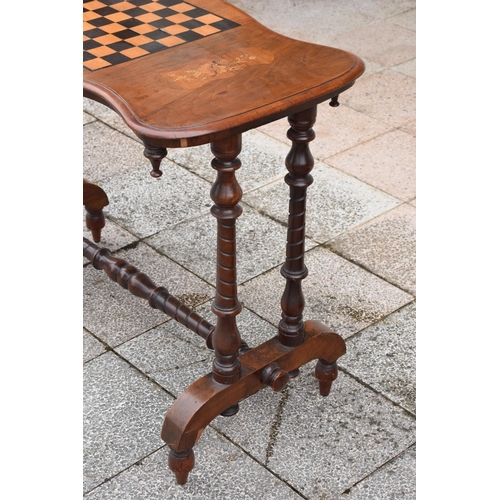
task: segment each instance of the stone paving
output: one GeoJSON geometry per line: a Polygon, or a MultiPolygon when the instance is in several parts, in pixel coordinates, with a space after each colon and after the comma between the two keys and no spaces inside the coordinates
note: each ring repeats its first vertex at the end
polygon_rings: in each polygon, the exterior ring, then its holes
{"type": "MultiPolygon", "coordinates": [[[[306,299],[305,318],[322,321],[346,339],[347,354],[339,360],[339,375],[328,398],[320,397],[311,362],[281,394],[265,389],[241,403],[238,415],[214,420],[195,447],[196,464],[185,486],[177,485],[167,465],[168,450],[159,435],[164,415],[177,396],[191,383],[211,369],[212,354],[194,334],[112,282],[84,260],[83,372],[84,376],[84,446],[83,495],[87,500],[222,499],[297,499],[324,500],[415,499],[416,438],[415,375],[416,284],[415,275],[415,2],[410,0],[232,0],[268,27],[287,36],[350,50],[366,60],[367,71],[352,88],[340,96],[340,108],[320,105],[311,149],[316,160],[308,202],[306,261],[310,276],[302,283],[306,299]]],[[[208,146],[169,151],[160,180],[151,178],[142,145],[111,110],[84,98],[84,177],[104,188],[110,198],[101,244],[129,262],[210,320],[216,321],[209,307],[214,295],[215,265],[215,220],[210,214],[211,158],[208,146]]],[[[244,134],[238,179],[243,188],[243,214],[238,220],[239,294],[244,307],[238,318],[240,332],[253,347],[275,335],[284,281],[278,271],[284,260],[287,208],[284,159],[289,149],[286,119],[244,134]]]]}

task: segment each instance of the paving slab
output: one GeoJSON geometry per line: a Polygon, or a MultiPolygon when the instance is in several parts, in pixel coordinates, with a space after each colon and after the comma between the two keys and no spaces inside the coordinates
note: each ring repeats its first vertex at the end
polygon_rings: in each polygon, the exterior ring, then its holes
{"type": "Polygon", "coordinates": [[[318,500],[337,498],[342,492],[356,484],[370,473],[415,443],[415,422],[411,415],[342,372],[334,383],[330,395],[325,398],[319,395],[318,384],[314,376],[314,364],[309,364],[300,377],[300,383],[290,392],[281,414],[279,428],[268,464],[269,468],[308,498],[318,500]]]}
{"type": "MultiPolygon", "coordinates": [[[[297,476],[291,475],[286,479],[309,498],[337,498],[323,494],[334,484],[339,483],[338,490],[346,489],[359,481],[371,468],[364,463],[365,469],[361,466],[358,475],[352,476],[352,462],[357,462],[356,453],[365,453],[370,448],[371,459],[383,463],[399,453],[398,443],[406,443],[406,447],[414,442],[414,425],[411,416],[342,372],[339,379],[348,379],[338,387],[338,380],[334,383],[331,395],[327,398],[319,397],[317,382],[313,374],[315,361],[302,367],[300,377],[292,381],[283,393],[276,393],[267,388],[241,403],[239,413],[232,418],[218,417],[210,424],[260,463],[270,468],[280,477],[282,473],[273,467],[273,463],[296,470],[297,476]],[[311,434],[304,438],[315,451],[318,463],[311,464],[311,474],[306,481],[301,470],[309,462],[311,453],[305,446],[293,445],[295,437],[295,423],[299,421],[301,429],[305,418],[311,434]],[[331,478],[335,468],[314,472],[322,468],[317,464],[332,462],[332,441],[337,449],[335,473],[337,477],[331,478]],[[287,443],[286,453],[276,460],[276,453],[282,454],[283,443],[287,443]],[[288,423],[283,432],[283,421],[288,423]],[[297,409],[288,409],[289,404],[297,409]],[[312,492],[306,493],[301,487],[312,492]]],[[[178,394],[186,387],[180,387],[179,380],[185,380],[185,386],[210,370],[211,360],[199,361],[199,356],[204,356],[203,350],[187,343],[178,346],[182,353],[176,360],[167,340],[176,336],[175,327],[166,332],[167,324],[128,342],[119,348],[120,354],[151,376],[164,387],[178,394]],[[189,353],[194,363],[186,365],[185,353],[189,353]],[[194,366],[204,369],[192,372],[194,366]],[[190,376],[179,377],[181,372],[190,376]],[[179,370],[175,369],[181,365],[185,366],[179,370]]],[[[246,320],[252,313],[246,312],[247,318],[243,318],[242,330],[250,326],[246,320]]]]}
{"type": "Polygon", "coordinates": [[[144,148],[138,143],[122,133],[115,130],[102,122],[96,121],[88,124],[83,127],[83,177],[90,181],[94,182],[102,180],[113,175],[136,167],[140,165],[146,173],[148,172],[149,162],[143,155],[144,148]]]}
{"type": "Polygon", "coordinates": [[[106,351],[105,345],[93,336],[87,331],[83,328],[83,361],[84,363],[98,356],[106,351]]]}
{"type": "Polygon", "coordinates": [[[280,2],[271,2],[264,0],[232,0],[233,5],[241,8],[269,28],[287,36],[312,42],[333,46],[337,46],[334,42],[335,35],[360,28],[375,21],[399,14],[415,6],[415,2],[411,0],[389,0],[373,1],[369,0],[353,2],[346,0],[341,0],[333,2],[325,2],[321,0],[284,0],[280,2]]]}
{"type": "MultiPolygon", "coordinates": [[[[306,235],[319,243],[324,242],[349,229],[373,218],[400,204],[399,200],[370,186],[363,182],[323,163],[317,163],[312,172],[313,184],[308,188],[307,197],[306,235]]],[[[289,197],[289,186],[282,181],[278,181],[243,196],[243,201],[265,214],[286,224],[288,219],[289,197]]]]}
{"type": "Polygon", "coordinates": [[[209,427],[204,432],[195,448],[195,457],[196,465],[189,475],[188,481],[183,487],[176,484],[174,476],[167,466],[168,454],[168,447],[164,447],[142,460],[84,497],[87,500],[136,500],[140,499],[155,500],[171,500],[184,499],[203,500],[250,499],[263,498],[267,500],[297,500],[303,498],[285,483],[273,475],[240,449],[209,427]]]}
{"type": "Polygon", "coordinates": [[[391,69],[387,69],[364,78],[360,78],[354,86],[343,94],[345,105],[389,125],[396,127],[402,127],[415,120],[416,106],[416,80],[391,69]]]}
{"type": "MultiPolygon", "coordinates": [[[[84,312],[83,317],[84,327],[113,347],[118,345],[151,328],[163,323],[169,319],[164,313],[150,307],[146,301],[134,296],[109,278],[104,272],[87,265],[84,269],[84,312]]],[[[116,252],[114,256],[123,259],[149,276],[156,285],[166,287],[172,295],[176,296],[190,307],[194,307],[212,298],[215,290],[210,286],[166,257],[159,254],[147,245],[141,243],[133,248],[116,252]]]]}
{"type": "Polygon", "coordinates": [[[339,366],[371,386],[373,388],[410,412],[416,414],[416,304],[413,302],[388,316],[379,322],[367,328],[347,341],[347,353],[339,361],[339,366]]]}
{"type": "Polygon", "coordinates": [[[324,162],[344,172],[401,200],[407,201],[414,198],[416,194],[416,167],[415,163],[416,141],[414,136],[400,130],[393,130],[324,160],[324,162]]]}
{"type": "MultiPolygon", "coordinates": [[[[107,206],[102,210],[105,217],[105,225],[101,232],[101,238],[99,243],[95,243],[92,237],[91,231],[86,228],[85,221],[85,209],[83,209],[83,236],[98,246],[107,248],[113,252],[119,249],[132,244],[138,241],[138,238],[119,225],[110,220],[107,216],[107,206]]],[[[85,263],[90,262],[84,258],[85,263]]]]}
{"type": "MultiPolygon", "coordinates": [[[[251,130],[242,135],[242,151],[238,156],[241,161],[241,168],[236,171],[237,180],[244,192],[255,189],[277,178],[283,178],[287,172],[285,164],[285,160],[290,148],[280,142],[257,130],[251,130]]],[[[195,147],[169,150],[168,158],[205,179],[211,184],[215,181],[217,173],[210,165],[214,156],[211,152],[209,144],[195,147]]],[[[285,135],[283,139],[287,140],[285,135]]]]}
{"type": "Polygon", "coordinates": [[[84,383],[83,394],[84,417],[83,418],[84,492],[87,492],[164,445],[159,435],[165,412],[172,402],[172,398],[114,353],[108,352],[85,364],[83,370],[84,383]]]}
{"type": "MultiPolygon", "coordinates": [[[[180,395],[190,384],[211,371],[214,353],[206,347],[205,340],[181,325],[171,320],[123,344],[117,348],[117,352],[175,396],[180,395]]],[[[250,347],[254,347],[268,340],[277,334],[277,329],[272,325],[247,309],[243,308],[242,312],[237,317],[237,322],[241,337],[245,340],[250,347]]],[[[211,300],[194,309],[205,319],[215,325],[217,320],[211,309],[211,300]]]]}
{"type": "MultiPolygon", "coordinates": [[[[349,89],[339,97],[340,107],[332,108],[328,101],[318,105],[317,120],[313,127],[316,134],[315,139],[309,144],[312,155],[319,160],[326,158],[355,146],[391,130],[392,126],[345,106],[345,96],[353,89],[349,89]]],[[[291,144],[286,135],[290,126],[287,118],[285,118],[260,127],[259,130],[279,141],[286,143],[289,149],[291,144]]]]}
{"type": "Polygon", "coordinates": [[[95,118],[87,113],[83,112],[83,125],[84,125],[91,122],[96,120],[95,118]]]}
{"type": "Polygon", "coordinates": [[[414,8],[406,11],[391,17],[389,19],[392,23],[400,26],[410,30],[416,31],[416,9],[414,8]]]}
{"type": "MultiPolygon", "coordinates": [[[[188,386],[199,378],[211,372],[214,356],[213,351],[208,350],[203,339],[173,321],[169,322],[139,336],[120,346],[117,350],[120,354],[176,397],[180,395],[188,386]]],[[[240,404],[240,411],[237,418],[218,417],[212,422],[213,427],[234,436],[234,431],[238,429],[238,444],[261,462],[265,464],[272,426],[282,395],[266,388],[240,404]]],[[[244,307],[242,311],[237,317],[237,322],[240,333],[250,347],[257,346],[278,334],[276,328],[244,307]]],[[[210,308],[210,304],[206,303],[195,309],[203,317],[215,325],[216,319],[210,308]]]]}
{"type": "Polygon", "coordinates": [[[122,118],[113,110],[102,104],[84,97],[83,100],[83,108],[88,114],[110,126],[112,128],[122,133],[131,138],[140,144],[142,144],[138,138],[124,122],[122,118]]]}
{"type": "Polygon", "coordinates": [[[341,33],[332,40],[332,46],[339,47],[345,50],[351,51],[363,59],[365,57],[374,62],[389,68],[415,58],[416,50],[416,36],[415,31],[396,25],[389,20],[383,20],[378,22],[372,23],[347,32],[341,33]]]}
{"type": "Polygon", "coordinates": [[[416,447],[412,446],[406,450],[362,481],[346,491],[339,498],[339,500],[414,500],[417,498],[416,493],[416,483],[415,479],[416,469],[416,447]]]}
{"type": "MultiPolygon", "coordinates": [[[[237,253],[237,278],[238,284],[244,282],[284,262],[286,255],[285,250],[287,238],[287,229],[281,224],[259,213],[251,207],[241,204],[244,213],[237,219],[236,249],[237,253]]],[[[216,280],[217,222],[213,215],[209,214],[201,217],[183,222],[170,229],[164,230],[145,240],[150,245],[176,262],[189,269],[198,276],[215,286],[216,280]]],[[[316,245],[312,240],[307,239],[306,248],[310,249],[316,245]]]]}
{"type": "Polygon", "coordinates": [[[410,77],[416,78],[416,59],[412,59],[412,60],[402,63],[393,67],[392,69],[410,77]]]}
{"type": "MultiPolygon", "coordinates": [[[[361,78],[366,78],[366,77],[376,73],[384,70],[385,68],[384,66],[378,63],[372,61],[365,57],[363,61],[365,65],[365,70],[361,78]]],[[[341,102],[342,97],[340,97],[339,102],[341,102]]]]}
{"type": "Polygon", "coordinates": [[[150,168],[141,167],[132,169],[104,180],[100,184],[107,194],[110,202],[107,208],[108,216],[140,238],[144,238],[187,219],[208,213],[213,203],[210,197],[210,183],[187,171],[173,162],[164,160],[164,175],[157,180],[149,175],[150,168]]]}
{"type": "Polygon", "coordinates": [[[371,272],[410,293],[416,295],[416,208],[408,204],[404,204],[364,224],[344,233],[328,242],[326,246],[345,258],[360,265],[371,272]]]}
{"type": "MultiPolygon", "coordinates": [[[[214,353],[208,349],[201,338],[199,343],[181,339],[178,333],[186,328],[173,320],[146,332],[116,348],[118,353],[172,394],[177,397],[193,382],[210,371],[214,353]],[[188,373],[193,373],[191,378],[188,373]],[[195,367],[194,373],[192,367],[195,367]]],[[[196,334],[187,330],[186,335],[198,338],[196,334]]]]}
{"type": "Polygon", "coordinates": [[[402,126],[400,128],[401,130],[413,135],[414,136],[416,137],[416,119],[413,119],[406,123],[402,126]]]}
{"type": "MultiPolygon", "coordinates": [[[[305,263],[309,271],[308,277],[302,282],[305,301],[304,318],[320,321],[345,338],[380,320],[401,307],[413,301],[414,297],[324,248],[318,248],[306,253],[305,263]]],[[[285,285],[284,279],[277,268],[240,286],[240,299],[246,307],[271,323],[277,326],[281,317],[280,301],[285,285]]]]}

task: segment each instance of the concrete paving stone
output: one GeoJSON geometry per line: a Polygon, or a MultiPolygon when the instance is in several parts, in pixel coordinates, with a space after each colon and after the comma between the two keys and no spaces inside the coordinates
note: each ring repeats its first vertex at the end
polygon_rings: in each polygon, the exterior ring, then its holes
{"type": "Polygon", "coordinates": [[[295,390],[291,391],[281,414],[281,421],[269,461],[268,467],[307,498],[322,500],[338,498],[340,494],[395,457],[415,443],[415,419],[405,411],[361,384],[348,375],[340,371],[329,396],[325,398],[319,395],[318,384],[314,376],[314,364],[309,363],[307,370],[303,370],[295,390]]]}
{"type": "Polygon", "coordinates": [[[411,134],[416,137],[416,120],[414,119],[412,120],[400,127],[400,131],[401,130],[410,134],[411,134]]]}
{"type": "Polygon", "coordinates": [[[83,328],[83,361],[84,363],[98,356],[107,351],[104,345],[87,331],[83,328]]]}
{"type": "Polygon", "coordinates": [[[159,448],[164,444],[160,437],[160,432],[165,412],[173,401],[160,387],[153,383],[112,352],[108,352],[85,364],[83,370],[84,385],[83,390],[83,405],[84,409],[83,428],[83,446],[84,492],[87,492],[159,448]]]}
{"type": "Polygon", "coordinates": [[[384,20],[375,23],[359,27],[351,31],[342,33],[334,38],[332,45],[354,53],[362,59],[366,57],[371,61],[378,63],[388,68],[403,63],[416,57],[416,32],[394,24],[389,20],[384,20]]]}
{"type": "Polygon", "coordinates": [[[347,340],[347,353],[339,359],[338,365],[343,368],[410,412],[416,414],[416,306],[413,302],[347,340]]]}
{"type": "MultiPolygon", "coordinates": [[[[177,332],[185,327],[172,320],[166,323],[146,332],[116,348],[117,352],[144,373],[153,379],[172,394],[177,396],[199,377],[193,379],[188,382],[184,378],[179,381],[179,377],[175,377],[179,372],[185,373],[187,368],[194,364],[198,365],[205,361],[211,365],[203,374],[210,372],[213,353],[206,347],[189,342],[179,338],[177,332]],[[174,382],[180,382],[180,389],[174,382]],[[174,375],[173,384],[170,376],[174,375]]],[[[197,338],[196,334],[187,330],[186,334],[197,338]]]]}
{"type": "MultiPolygon", "coordinates": [[[[192,383],[201,377],[211,372],[214,353],[206,348],[205,340],[173,321],[169,322],[141,335],[117,348],[118,352],[144,373],[149,376],[170,393],[177,397],[192,383]]],[[[266,459],[266,452],[273,423],[282,396],[266,388],[255,395],[240,403],[240,412],[232,418],[219,417],[214,420],[212,425],[224,433],[230,433],[242,447],[263,463],[266,459]]],[[[276,328],[244,307],[242,311],[237,317],[237,322],[240,333],[250,347],[255,347],[275,336],[277,332],[276,328]]],[[[198,313],[213,324],[217,323],[209,302],[195,308],[198,313]]]]}
{"type": "Polygon", "coordinates": [[[210,197],[210,184],[172,162],[167,160],[164,167],[164,175],[157,180],[149,175],[149,169],[143,167],[135,168],[106,179],[99,184],[106,192],[110,202],[107,208],[108,216],[141,238],[147,237],[162,230],[173,226],[186,219],[198,216],[209,212],[213,203],[210,197]]]}
{"type": "Polygon", "coordinates": [[[138,138],[124,122],[122,118],[113,110],[102,104],[84,97],[83,100],[83,109],[89,114],[108,125],[112,128],[128,136],[141,144],[142,144],[138,138]]]}
{"type": "Polygon", "coordinates": [[[263,0],[233,0],[233,4],[242,9],[270,29],[295,39],[328,45],[334,35],[363,25],[371,21],[372,17],[359,10],[347,2],[336,2],[336,5],[319,0],[308,1],[304,0],[286,0],[279,2],[271,2],[263,0]],[[332,24],[332,19],[336,20],[332,24]]]}
{"type": "Polygon", "coordinates": [[[328,248],[345,258],[356,263],[376,275],[412,294],[416,295],[416,209],[408,204],[405,204],[387,212],[363,225],[346,232],[326,244],[328,248]]]}
{"type": "Polygon", "coordinates": [[[83,112],[83,125],[84,125],[91,122],[96,120],[95,118],[87,113],[83,112]]]}
{"type": "Polygon", "coordinates": [[[416,483],[415,479],[416,469],[416,447],[412,446],[403,452],[398,456],[341,495],[338,500],[416,500],[416,483]]]}
{"type": "MultiPolygon", "coordinates": [[[[369,220],[391,209],[400,204],[399,200],[349,175],[323,163],[317,163],[312,172],[314,181],[307,191],[306,235],[317,242],[322,243],[349,229],[369,220]]],[[[258,190],[243,196],[243,201],[265,214],[283,223],[287,223],[288,215],[289,186],[280,181],[268,185],[258,190]]]]}
{"type": "MultiPolygon", "coordinates": [[[[362,58],[365,65],[365,70],[361,78],[366,78],[366,77],[376,73],[384,70],[385,68],[384,66],[377,63],[373,62],[366,58],[362,58]]],[[[339,98],[342,99],[342,97],[339,98]]]]}
{"type": "MultiPolygon", "coordinates": [[[[84,269],[84,327],[113,347],[118,345],[149,329],[159,325],[170,319],[164,313],[150,307],[146,301],[135,296],[110,279],[104,272],[87,265],[84,269]]],[[[177,297],[190,307],[194,307],[214,297],[214,289],[210,286],[166,257],[159,254],[147,245],[140,243],[134,248],[116,252],[114,256],[123,259],[143,272],[158,286],[165,286],[173,296],[177,297]]]]}
{"type": "MultiPolygon", "coordinates": [[[[305,263],[309,271],[308,277],[302,282],[305,299],[304,320],[311,319],[319,321],[330,327],[337,333],[346,338],[387,316],[394,311],[414,300],[413,296],[408,294],[324,248],[318,248],[306,253],[305,263]]],[[[240,286],[240,299],[245,306],[277,327],[281,316],[280,302],[285,284],[284,279],[277,268],[240,286]]]]}
{"type": "MultiPolygon", "coordinates": [[[[237,234],[236,238],[237,260],[237,282],[242,283],[282,263],[286,259],[285,249],[287,237],[287,228],[251,208],[242,204],[243,213],[237,220],[237,234]]],[[[210,283],[215,286],[216,280],[217,222],[213,215],[209,214],[202,217],[182,222],[174,227],[160,232],[146,240],[147,243],[210,283]]],[[[308,239],[306,243],[306,248],[311,248],[317,244],[308,239]]]]}
{"type": "MultiPolygon", "coordinates": [[[[98,246],[107,248],[113,252],[137,241],[137,237],[130,233],[122,227],[107,218],[107,207],[105,207],[103,212],[106,219],[104,228],[101,231],[101,239],[99,243],[94,242],[92,236],[91,231],[86,228],[85,221],[83,223],[83,236],[93,243],[97,244],[98,246]]],[[[83,210],[84,214],[83,218],[85,219],[85,208],[83,210]]],[[[89,260],[84,259],[86,263],[89,260]]]]}
{"type": "Polygon", "coordinates": [[[242,448],[253,457],[263,464],[267,466],[274,441],[280,414],[290,391],[295,390],[296,385],[293,380],[282,392],[275,392],[268,386],[238,404],[240,408],[237,414],[231,417],[218,416],[212,423],[213,427],[242,448]]]}
{"type": "Polygon", "coordinates": [[[415,120],[416,106],[416,79],[389,69],[358,80],[356,84],[344,94],[344,100],[346,105],[358,111],[389,125],[396,127],[402,127],[415,120]]]}
{"type": "Polygon", "coordinates": [[[414,198],[416,193],[416,167],[415,163],[416,145],[415,137],[405,132],[398,130],[394,130],[389,132],[332,157],[325,159],[324,162],[336,168],[401,200],[407,201],[414,198]]]}
{"type": "MultiPolygon", "coordinates": [[[[214,357],[214,353],[206,347],[205,340],[173,320],[163,325],[141,335],[117,348],[118,352],[172,394],[178,396],[192,383],[212,370],[212,364],[214,357]]],[[[277,334],[276,328],[247,309],[243,308],[241,313],[237,317],[237,322],[241,337],[245,340],[250,347],[254,347],[268,340],[277,334]]],[[[216,325],[216,316],[211,312],[211,300],[195,308],[195,311],[212,324],[216,325]]]]}
{"type": "MultiPolygon", "coordinates": [[[[416,0],[356,0],[355,3],[361,11],[365,12],[377,20],[381,20],[387,18],[391,18],[402,15],[398,13],[404,13],[410,9],[415,9],[416,4],[416,0]]],[[[350,0],[342,0],[348,3],[350,0]]]]}
{"type": "MultiPolygon", "coordinates": [[[[213,353],[206,348],[196,348],[186,342],[171,337],[167,340],[162,339],[155,344],[157,334],[156,330],[151,336],[148,332],[137,338],[133,346],[129,345],[132,341],[119,348],[119,353],[173,395],[177,397],[194,382],[212,371],[213,353]],[[179,359],[176,364],[176,354],[179,359]],[[164,355],[163,350],[169,351],[164,355]]],[[[211,424],[214,428],[231,437],[232,440],[261,462],[265,464],[273,423],[278,412],[282,394],[273,392],[270,388],[265,388],[241,402],[239,412],[234,416],[229,418],[220,416],[214,419],[211,424]]]]}
{"type": "Polygon", "coordinates": [[[388,19],[393,23],[410,30],[416,31],[416,8],[411,9],[396,15],[388,19]]]}
{"type": "MultiPolygon", "coordinates": [[[[356,111],[345,105],[347,94],[353,90],[349,89],[339,97],[340,106],[334,109],[329,105],[329,101],[322,103],[318,106],[317,120],[313,128],[317,137],[309,144],[311,152],[316,159],[326,158],[371,139],[392,129],[393,127],[356,111]]],[[[285,135],[290,127],[288,119],[285,118],[260,127],[259,130],[287,144],[289,149],[291,144],[285,135]]],[[[362,76],[360,81],[366,77],[362,76]]]]}
{"type": "Polygon", "coordinates": [[[416,78],[416,59],[411,60],[395,66],[392,69],[410,77],[415,78],[416,78]]]}
{"type": "MultiPolygon", "coordinates": [[[[287,172],[285,164],[285,160],[290,148],[280,142],[257,130],[252,130],[243,134],[242,141],[242,150],[239,156],[242,166],[236,173],[237,180],[244,192],[255,189],[277,178],[283,178],[287,172]]],[[[210,150],[210,144],[202,146],[169,150],[168,157],[180,165],[202,177],[212,184],[216,178],[216,172],[211,166],[211,162],[214,157],[210,150]]]]}
{"type": "Polygon", "coordinates": [[[100,181],[117,173],[124,172],[135,167],[141,166],[143,171],[147,173],[150,169],[149,162],[143,155],[143,147],[135,141],[121,133],[98,121],[96,121],[83,126],[83,177],[92,182],[100,181]]]}
{"type": "Polygon", "coordinates": [[[390,0],[374,1],[370,0],[354,2],[347,0],[341,0],[333,2],[326,2],[322,0],[285,0],[278,2],[271,2],[264,0],[234,0],[232,4],[243,9],[267,27],[284,35],[310,42],[336,46],[332,41],[337,34],[355,29],[378,20],[395,15],[415,6],[415,2],[411,0],[390,0]]]}
{"type": "Polygon", "coordinates": [[[190,473],[186,484],[182,486],[177,485],[173,474],[168,468],[168,447],[164,447],[141,461],[84,497],[87,500],[136,500],[140,499],[155,500],[178,500],[182,499],[209,500],[247,500],[261,498],[267,500],[298,500],[302,497],[282,481],[274,476],[242,451],[208,426],[195,447],[195,467],[190,473]]]}

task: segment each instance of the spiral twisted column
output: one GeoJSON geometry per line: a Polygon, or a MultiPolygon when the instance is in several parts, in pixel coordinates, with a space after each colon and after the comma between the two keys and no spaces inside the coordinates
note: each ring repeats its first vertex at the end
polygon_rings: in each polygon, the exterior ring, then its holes
{"type": "Polygon", "coordinates": [[[286,136],[293,142],[285,163],[288,170],[285,181],[290,187],[290,193],[286,256],[286,260],[281,269],[281,274],[286,280],[285,288],[281,301],[282,317],[278,329],[278,340],[282,344],[291,348],[301,344],[304,339],[304,326],[302,313],[305,305],[301,281],[307,277],[308,271],[304,263],[306,197],[307,187],[312,184],[313,179],[310,173],[314,165],[314,160],[309,148],[309,143],[316,137],[312,128],[316,120],[317,108],[316,106],[289,116],[288,120],[291,126],[286,136]]]}
{"type": "Polygon", "coordinates": [[[210,210],[217,220],[217,267],[216,294],[212,306],[212,310],[217,317],[217,324],[212,336],[212,340],[215,356],[212,373],[215,381],[225,384],[232,384],[240,379],[240,362],[238,356],[238,352],[241,346],[241,339],[236,322],[236,317],[240,312],[242,307],[237,295],[236,258],[236,219],[243,212],[238,203],[242,196],[242,191],[236,179],[235,172],[242,164],[237,157],[241,150],[242,139],[240,134],[221,140],[211,143],[211,150],[215,157],[212,161],[212,166],[217,172],[217,178],[213,185],[210,193],[214,204],[210,210]]]}

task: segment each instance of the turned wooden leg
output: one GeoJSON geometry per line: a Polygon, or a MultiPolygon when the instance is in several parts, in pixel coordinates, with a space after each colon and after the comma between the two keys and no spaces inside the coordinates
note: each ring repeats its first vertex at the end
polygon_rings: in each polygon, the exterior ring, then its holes
{"type": "Polygon", "coordinates": [[[83,202],[86,212],[86,227],[91,231],[92,237],[95,242],[100,242],[101,230],[105,225],[105,220],[102,209],[109,204],[109,201],[106,194],[102,188],[84,179],[83,182],[83,202]]]}
{"type": "MultiPolygon", "coordinates": [[[[216,293],[211,309],[218,318],[211,339],[215,355],[210,379],[221,387],[230,386],[239,381],[241,373],[241,364],[238,356],[243,343],[235,320],[242,308],[237,295],[236,264],[236,219],[243,211],[238,204],[243,193],[235,177],[235,172],[242,164],[237,157],[241,150],[241,134],[229,138],[211,143],[211,150],[215,157],[212,162],[212,166],[218,173],[210,193],[214,204],[210,210],[217,220],[217,254],[216,293]]],[[[171,446],[169,458],[169,466],[176,475],[178,484],[185,484],[189,472],[194,465],[194,455],[191,444],[186,446],[178,442],[175,447],[171,446]]],[[[173,431],[169,425],[177,426],[177,420],[182,421],[187,414],[177,416],[177,405],[175,405],[167,415],[162,433],[166,435],[173,431]]],[[[228,416],[236,414],[239,408],[237,401],[228,401],[226,406],[217,410],[221,415],[228,416]]],[[[202,391],[198,400],[207,395],[202,391]]],[[[169,438],[164,438],[169,445],[169,438]]],[[[183,401],[182,396],[177,401],[183,401]]]]}
{"type": "MultiPolygon", "coordinates": [[[[211,197],[214,202],[210,212],[217,218],[217,267],[216,294],[212,306],[212,310],[217,317],[217,323],[212,336],[212,342],[215,353],[212,372],[214,380],[223,384],[233,384],[240,378],[240,363],[238,355],[241,344],[241,339],[236,322],[236,317],[240,312],[242,307],[237,297],[236,264],[236,219],[243,211],[238,204],[242,195],[242,191],[235,177],[235,171],[242,165],[237,156],[241,150],[241,135],[236,135],[229,138],[218,141],[211,144],[211,150],[215,157],[212,162],[212,166],[217,172],[217,178],[211,189],[211,197]]],[[[236,413],[233,408],[229,414],[236,413]]]]}
{"type": "MultiPolygon", "coordinates": [[[[312,127],[315,123],[317,108],[313,107],[290,116],[288,120],[291,126],[287,134],[292,143],[291,149],[286,159],[286,166],[289,172],[285,177],[285,181],[290,187],[290,194],[286,256],[286,260],[281,269],[281,274],[286,280],[285,289],[281,299],[282,317],[278,329],[278,338],[281,344],[290,347],[298,346],[303,342],[304,336],[303,310],[305,304],[301,282],[307,276],[308,271],[304,263],[306,195],[307,187],[314,181],[310,173],[314,164],[314,160],[309,148],[309,142],[313,140],[315,136],[312,127]]],[[[298,370],[291,374],[293,378],[298,375],[298,370]]]]}

